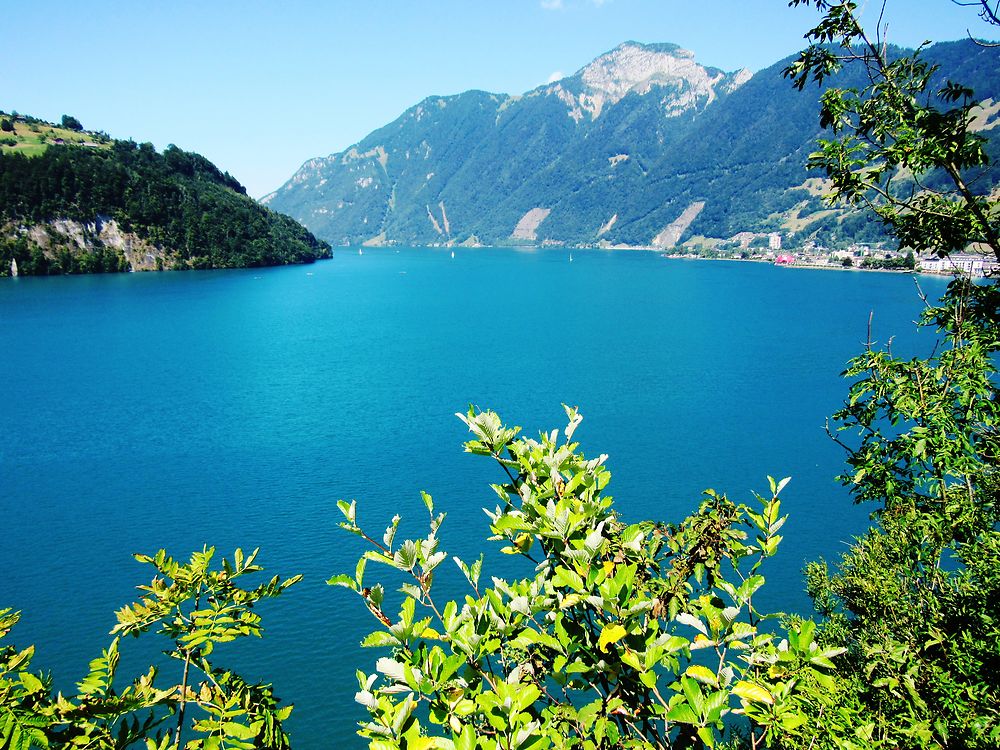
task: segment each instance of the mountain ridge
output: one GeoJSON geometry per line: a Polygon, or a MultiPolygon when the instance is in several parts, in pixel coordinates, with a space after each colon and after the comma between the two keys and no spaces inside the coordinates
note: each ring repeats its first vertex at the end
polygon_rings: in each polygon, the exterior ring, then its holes
{"type": "MultiPolygon", "coordinates": [[[[746,230],[824,239],[884,239],[880,224],[840,209],[832,213],[809,188],[804,163],[818,136],[818,91],[799,93],[780,74],[790,57],[752,75],[745,69],[728,72],[702,65],[680,45],[625,42],[567,76],[516,96],[476,90],[426,98],[346,150],[308,160],[285,184],[261,201],[296,218],[322,238],[335,244],[486,244],[533,243],[670,248],[701,236],[718,243],[746,230]]],[[[933,44],[925,53],[961,80],[1000,100],[1000,53],[963,42],[933,44]]],[[[841,85],[861,84],[857,76],[843,75],[841,85]]]]}

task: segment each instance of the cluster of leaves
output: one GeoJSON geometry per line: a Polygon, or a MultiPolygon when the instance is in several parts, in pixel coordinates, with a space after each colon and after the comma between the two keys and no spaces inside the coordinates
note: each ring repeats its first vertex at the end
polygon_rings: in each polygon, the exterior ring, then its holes
{"type": "Polygon", "coordinates": [[[865,87],[828,88],[821,96],[821,126],[831,129],[833,137],[819,141],[820,150],[809,156],[809,167],[825,171],[832,184],[831,201],[866,206],[889,226],[902,245],[920,252],[946,253],[963,250],[972,243],[984,243],[1000,259],[999,202],[990,195],[990,182],[968,178],[987,163],[986,138],[970,129],[978,102],[971,88],[947,79],[932,87],[939,69],[925,60],[922,48],[906,55],[889,49],[882,39],[880,25],[869,35],[859,20],[857,3],[852,0],[791,0],[790,6],[813,5],[824,14],[819,24],[805,35],[812,43],[783,71],[800,91],[810,81],[822,83],[847,65],[866,71],[865,87]]]}
{"type": "MultiPolygon", "coordinates": [[[[53,694],[52,677],[29,671],[34,647],[19,651],[11,645],[0,646],[0,748],[15,750],[56,747],[119,749],[143,743],[148,750],[179,748],[185,735],[190,738],[183,746],[192,750],[250,750],[254,748],[288,748],[288,739],[280,724],[291,713],[291,706],[281,707],[269,684],[248,683],[235,673],[215,666],[208,660],[216,645],[250,635],[261,636],[260,617],[252,610],[257,602],[277,596],[299,580],[298,576],[283,581],[276,577],[253,588],[240,588],[237,579],[263,570],[255,564],[256,550],[248,556],[237,548],[231,562],[224,559],[220,568],[212,570],[213,548],[192,555],[187,563],[176,562],[161,550],[153,556],[135,555],[137,561],[153,566],[155,573],[141,600],[119,610],[111,644],[90,665],[90,672],[78,683],[76,695],[53,694]],[[176,680],[165,678],[155,666],[122,688],[115,687],[122,636],[137,636],[152,631],[165,636],[171,645],[165,654],[171,660],[163,671],[179,674],[176,680]],[[184,725],[187,711],[198,711],[190,726],[184,725]]],[[[17,623],[20,614],[5,610],[0,611],[0,639],[17,623]]]]}
{"type": "MultiPolygon", "coordinates": [[[[244,187],[203,157],[171,146],[161,155],[149,144],[118,141],[109,149],[85,148],[71,145],[51,146],[35,157],[0,152],[0,223],[16,233],[16,227],[64,218],[92,224],[99,217],[115,218],[127,231],[133,231],[161,250],[167,267],[186,268],[246,267],[308,262],[329,255],[329,248],[289,217],[271,211],[246,196],[244,187]]],[[[60,273],[119,270],[118,264],[75,262],[52,253],[33,253],[33,242],[23,249],[13,236],[0,249],[0,274],[6,274],[13,258],[24,273],[60,273]]]]}
{"type": "Polygon", "coordinates": [[[930,358],[902,359],[870,345],[847,366],[853,384],[832,436],[847,452],[848,471],[840,478],[859,502],[875,502],[877,525],[856,541],[832,573],[822,560],[806,567],[807,587],[822,622],[787,619],[784,639],[753,604],[762,561],[776,552],[781,524],[778,482],[757,511],[709,491],[697,512],[679,524],[624,524],[613,511],[604,456],[587,459],[572,440],[581,416],[572,408],[562,442],[557,430],[530,441],[488,411],[460,415],[474,435],[465,450],[494,458],[508,480],[493,487],[501,502],[489,514],[492,539],[530,564],[527,577],[482,584],[483,557],[470,564],[454,558],[471,589],[464,599],[438,603],[432,586],[446,555],[439,547],[443,514],[423,495],[430,519],[426,537],[397,542],[398,515],[378,541],[358,524],[356,503],[341,502],[342,527],[370,543],[354,573],[329,580],[358,594],[379,625],[363,645],[390,650],[370,674],[360,671],[357,699],[371,714],[360,730],[374,748],[611,748],[758,747],[872,750],[965,747],[985,750],[1000,745],[1000,522],[1000,437],[995,358],[1000,346],[1000,290],[994,282],[977,285],[959,278],[922,319],[944,337],[930,358]],[[400,614],[389,617],[385,585],[364,579],[368,560],[396,570],[402,577],[400,614]]]}
{"type": "Polygon", "coordinates": [[[606,490],[610,477],[603,456],[587,459],[571,439],[582,417],[570,407],[563,441],[557,429],[536,440],[516,437],[519,429],[504,427],[496,413],[472,410],[461,416],[475,437],[465,445],[467,452],[494,458],[508,480],[493,487],[501,502],[489,514],[491,530],[503,553],[523,557],[529,574],[523,578],[482,580],[483,557],[471,564],[453,557],[470,589],[463,601],[437,602],[432,586],[445,557],[438,536],[445,514],[436,514],[431,496],[422,494],[430,517],[428,534],[422,539],[396,540],[400,517],[394,517],[380,540],[359,526],[356,503],[341,502],[342,527],[370,543],[353,574],[336,575],[328,583],[354,590],[378,625],[363,645],[390,650],[377,660],[375,673],[358,672],[358,700],[371,714],[360,730],[374,748],[518,749],[635,747],[652,748],[716,747],[722,743],[726,725],[741,724],[753,744],[768,743],[774,735],[800,736],[804,726],[803,693],[834,689],[830,671],[841,649],[817,646],[812,622],[796,622],[781,639],[752,601],[764,582],[760,564],[777,551],[782,524],[779,495],[786,482],[774,482],[756,511],[709,490],[697,511],[678,525],[653,522],[626,525],[616,514],[606,490]],[[388,615],[385,584],[365,580],[369,560],[395,570],[402,576],[402,602],[395,620],[388,615]]]}

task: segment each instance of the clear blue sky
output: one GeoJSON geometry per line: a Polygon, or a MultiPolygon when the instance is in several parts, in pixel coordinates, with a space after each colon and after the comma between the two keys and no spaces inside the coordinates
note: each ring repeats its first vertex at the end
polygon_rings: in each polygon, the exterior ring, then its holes
{"type": "MultiPolygon", "coordinates": [[[[570,74],[623,41],[673,42],[694,51],[699,62],[729,70],[747,67],[755,72],[798,50],[816,12],[809,8],[788,9],[784,0],[304,0],[127,0],[6,2],[0,14],[0,107],[56,121],[64,112],[78,117],[86,127],[164,147],[170,143],[201,153],[238,178],[256,198],[279,186],[308,158],[342,150],[428,95],[456,93],[473,88],[519,94],[546,82],[554,73],[570,74]]],[[[981,23],[972,9],[955,7],[949,0],[888,0],[889,40],[902,45],[964,37],[967,30],[993,37],[997,32],[981,23]]]]}

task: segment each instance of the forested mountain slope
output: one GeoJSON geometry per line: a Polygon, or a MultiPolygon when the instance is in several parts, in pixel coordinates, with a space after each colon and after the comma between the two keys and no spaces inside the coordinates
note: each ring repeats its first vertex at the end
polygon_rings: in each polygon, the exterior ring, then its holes
{"type": "MultiPolygon", "coordinates": [[[[518,96],[472,91],[448,97],[431,96],[345,151],[306,162],[287,183],[261,201],[296,218],[331,243],[493,243],[526,242],[670,247],[698,236],[726,239],[741,231],[780,232],[793,241],[882,238],[882,226],[858,213],[828,210],[804,164],[819,135],[818,91],[797,92],[781,75],[787,59],[751,76],[747,70],[727,72],[697,64],[692,54],[674,45],[648,45],[626,42],[569,77],[518,96]]],[[[1000,50],[978,46],[968,40],[934,45],[925,56],[942,67],[939,77],[963,81],[986,103],[982,126],[992,128],[1000,95],[1000,50]]]]}
{"type": "Polygon", "coordinates": [[[112,140],[98,134],[71,143],[68,139],[51,137],[38,149],[30,136],[58,130],[34,118],[2,116],[14,132],[0,149],[0,275],[127,271],[172,268],[225,268],[309,262],[329,255],[330,248],[294,220],[255,203],[236,180],[203,157],[171,146],[161,154],[148,144],[112,140]]]}

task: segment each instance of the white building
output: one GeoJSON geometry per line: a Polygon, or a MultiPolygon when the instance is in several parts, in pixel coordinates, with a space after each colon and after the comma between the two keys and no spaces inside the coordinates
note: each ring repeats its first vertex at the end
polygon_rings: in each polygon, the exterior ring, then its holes
{"type": "Polygon", "coordinates": [[[962,273],[972,277],[981,277],[1000,273],[1000,264],[993,257],[966,253],[955,253],[941,258],[935,256],[928,258],[921,258],[919,264],[920,271],[945,274],[962,273]]]}

